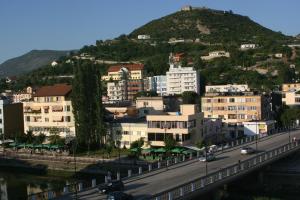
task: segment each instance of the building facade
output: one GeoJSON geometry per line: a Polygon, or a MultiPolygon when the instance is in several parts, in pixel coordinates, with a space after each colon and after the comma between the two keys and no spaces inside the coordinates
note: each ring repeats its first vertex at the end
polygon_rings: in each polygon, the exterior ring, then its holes
{"type": "Polygon", "coordinates": [[[173,62],[172,57],[170,60],[170,66],[169,70],[166,74],[167,80],[167,94],[170,95],[181,94],[186,91],[193,91],[199,94],[200,92],[200,77],[199,72],[192,67],[183,67],[182,68],[181,63],[173,62]]]}
{"type": "Polygon", "coordinates": [[[269,121],[259,121],[243,122],[244,132],[245,135],[249,136],[258,135],[259,137],[263,137],[268,135],[274,133],[275,129],[276,121],[272,120],[267,120],[269,121]]]}
{"type": "Polygon", "coordinates": [[[270,104],[264,95],[256,95],[250,92],[249,93],[233,94],[222,94],[206,93],[205,96],[201,98],[202,104],[202,110],[205,118],[220,118],[224,124],[223,129],[231,138],[235,138],[243,135],[243,127],[242,122],[245,122],[255,120],[261,120],[270,118],[271,108],[270,104]]]}
{"type": "Polygon", "coordinates": [[[113,80],[133,79],[143,79],[144,77],[144,65],[142,64],[125,64],[123,65],[118,65],[109,67],[107,76],[102,76],[102,80],[108,81],[113,80]],[[125,76],[127,77],[124,77],[125,76]]]}
{"type": "Polygon", "coordinates": [[[209,85],[205,86],[205,92],[208,93],[230,93],[245,92],[250,91],[250,89],[247,84],[240,85],[234,84],[229,84],[225,85],[209,85]]]}
{"type": "Polygon", "coordinates": [[[225,57],[229,58],[230,57],[230,53],[225,51],[212,51],[214,52],[209,52],[209,55],[207,56],[201,56],[201,59],[204,60],[211,60],[215,58],[225,57]]]}
{"type": "Polygon", "coordinates": [[[203,138],[202,126],[203,124],[203,114],[199,112],[196,105],[189,105],[185,104],[180,106],[180,112],[167,112],[155,115],[147,115],[146,117],[148,130],[148,143],[152,146],[164,146],[164,139],[169,135],[175,139],[178,145],[184,146],[194,144],[202,138],[203,138]]]}
{"type": "Polygon", "coordinates": [[[166,96],[167,94],[167,76],[163,75],[158,76],[148,77],[148,90],[153,91],[154,91],[160,96],[166,96]]]}
{"type": "Polygon", "coordinates": [[[32,131],[36,135],[42,133],[49,137],[52,134],[57,134],[63,137],[75,137],[75,123],[70,96],[72,90],[71,86],[64,84],[58,84],[51,86],[45,86],[38,89],[34,95],[32,101],[23,103],[24,115],[24,127],[25,131],[32,131]]]}

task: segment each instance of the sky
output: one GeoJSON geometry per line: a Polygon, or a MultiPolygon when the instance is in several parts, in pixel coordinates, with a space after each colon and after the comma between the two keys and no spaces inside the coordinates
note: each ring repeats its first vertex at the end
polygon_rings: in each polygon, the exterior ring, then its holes
{"type": "Polygon", "coordinates": [[[253,20],[266,27],[276,31],[280,31],[285,34],[290,35],[295,35],[300,33],[300,0],[189,0],[0,0],[0,64],[8,59],[19,56],[34,49],[69,50],[74,49],[78,49],[85,45],[94,44],[96,40],[102,40],[114,38],[122,34],[127,34],[144,24],[150,21],[172,13],[178,11],[183,5],[202,6],[222,10],[231,10],[235,13],[248,16],[253,20]]]}

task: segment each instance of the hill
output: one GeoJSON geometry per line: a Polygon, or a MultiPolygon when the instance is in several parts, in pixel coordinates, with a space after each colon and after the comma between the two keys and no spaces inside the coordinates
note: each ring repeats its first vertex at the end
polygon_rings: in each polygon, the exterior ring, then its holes
{"type": "Polygon", "coordinates": [[[14,58],[10,59],[6,61],[0,65],[0,77],[14,76],[23,74],[31,71],[35,69],[39,68],[52,62],[53,61],[58,59],[63,56],[67,56],[70,52],[71,51],[65,51],[45,50],[33,50],[21,56],[14,58]]]}
{"type": "Polygon", "coordinates": [[[151,36],[151,38],[163,40],[167,41],[171,38],[196,39],[197,38],[204,42],[216,43],[223,42],[258,42],[262,41],[266,38],[271,38],[277,40],[282,40],[288,38],[279,32],[275,32],[260,25],[249,18],[250,17],[235,14],[231,11],[222,11],[203,8],[196,8],[188,11],[179,11],[159,19],[154,20],[135,30],[129,34],[129,37],[134,38],[141,34],[146,34],[151,36]]]}

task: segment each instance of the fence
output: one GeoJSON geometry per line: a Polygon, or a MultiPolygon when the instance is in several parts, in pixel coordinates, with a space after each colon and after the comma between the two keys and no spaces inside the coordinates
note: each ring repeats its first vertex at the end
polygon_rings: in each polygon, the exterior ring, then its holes
{"type": "MultiPolygon", "coordinates": [[[[173,157],[168,160],[155,162],[148,165],[146,168],[140,167],[136,170],[128,170],[126,177],[121,177],[120,172],[115,175],[116,180],[121,180],[119,179],[125,180],[142,175],[146,174],[153,171],[179,164],[188,161],[196,159],[200,156],[200,152],[198,150],[197,154],[184,155],[178,156],[173,157]]],[[[92,179],[92,180],[84,184],[80,182],[68,185],[63,188],[59,190],[50,190],[35,194],[28,195],[28,200],[39,200],[50,199],[69,194],[79,192],[85,190],[91,189],[99,185],[96,183],[96,179],[92,179]]],[[[255,142],[259,142],[261,140],[267,139],[274,136],[276,134],[284,134],[287,129],[276,129],[272,135],[261,137],[252,136],[243,138],[219,145],[216,153],[220,153],[226,150],[229,150],[236,147],[255,142]]],[[[113,178],[111,177],[105,176],[105,182],[107,182],[113,178]]],[[[78,160],[78,158],[75,159],[78,160]]]]}
{"type": "Polygon", "coordinates": [[[188,183],[186,183],[173,189],[155,195],[147,199],[154,200],[165,200],[182,199],[194,192],[199,192],[214,184],[220,183],[239,175],[247,172],[259,166],[261,166],[272,160],[276,159],[285,154],[292,151],[299,149],[298,141],[290,143],[266,152],[260,154],[254,157],[220,170],[207,175],[207,176],[202,177],[188,183]]]}

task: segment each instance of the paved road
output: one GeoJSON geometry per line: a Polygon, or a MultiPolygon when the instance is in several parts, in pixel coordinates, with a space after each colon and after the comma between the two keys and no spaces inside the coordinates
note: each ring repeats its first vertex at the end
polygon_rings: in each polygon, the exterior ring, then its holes
{"type": "MultiPolygon", "coordinates": [[[[164,169],[157,170],[147,174],[140,176],[124,181],[125,187],[125,192],[133,195],[136,199],[140,199],[144,197],[148,197],[156,193],[162,192],[180,185],[186,182],[188,182],[205,175],[206,173],[206,169],[205,162],[200,162],[197,160],[192,160],[187,162],[181,163],[174,166],[170,166],[168,170],[164,169]]],[[[238,162],[251,157],[251,155],[240,155],[240,147],[236,147],[238,148],[228,150],[216,156],[216,160],[208,163],[208,173],[216,171],[220,169],[238,162]]],[[[280,135],[273,135],[273,136],[261,139],[258,143],[258,152],[272,149],[283,145],[284,144],[288,143],[288,134],[282,134],[280,135]]],[[[83,191],[78,194],[78,199],[86,200],[101,199],[105,199],[105,197],[99,195],[96,189],[90,189],[92,190],[83,191]]],[[[291,132],[291,138],[295,137],[300,138],[300,130],[295,131],[291,132]]],[[[254,148],[257,146],[254,141],[250,146],[254,148]]],[[[63,199],[72,199],[72,196],[63,199]]]]}

